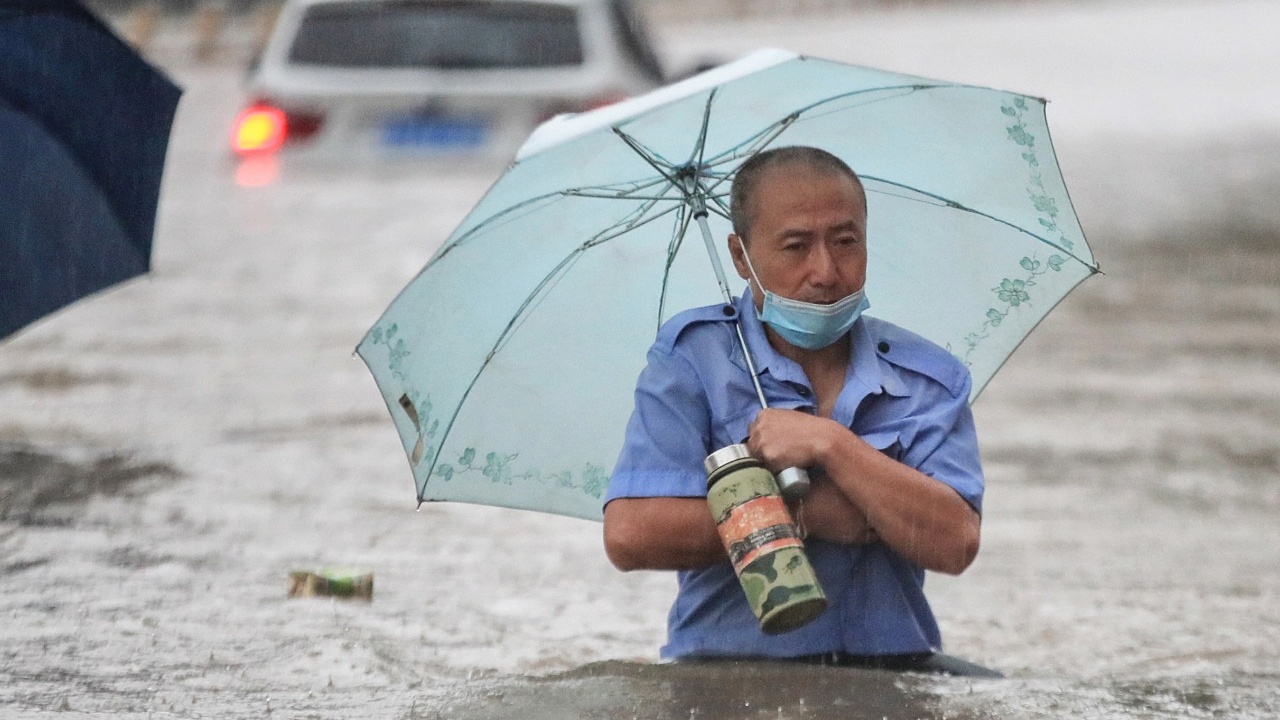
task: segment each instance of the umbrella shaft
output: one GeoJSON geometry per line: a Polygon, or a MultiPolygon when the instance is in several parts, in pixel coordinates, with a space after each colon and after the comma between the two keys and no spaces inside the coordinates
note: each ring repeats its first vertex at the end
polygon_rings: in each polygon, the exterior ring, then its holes
{"type": "Polygon", "coordinates": [[[758,400],[762,408],[768,408],[767,401],[762,387],[760,383],[753,359],[748,349],[740,323],[735,322],[735,328],[738,340],[744,355],[758,400]]]}
{"type": "Polygon", "coordinates": [[[699,226],[716,278],[724,299],[726,303],[731,305],[733,301],[726,277],[707,222],[707,211],[704,203],[700,202],[701,198],[693,196],[698,205],[694,210],[694,217],[699,226]]]}
{"type": "MultiPolygon", "coordinates": [[[[708,254],[725,302],[729,306],[733,306],[733,300],[724,271],[707,222],[707,211],[701,197],[695,194],[693,197],[695,202],[694,217],[700,229],[708,254]]],[[[754,361],[747,345],[740,322],[734,323],[738,341],[741,348],[760,404],[763,409],[768,407],[763,389],[760,383],[754,361]]]]}

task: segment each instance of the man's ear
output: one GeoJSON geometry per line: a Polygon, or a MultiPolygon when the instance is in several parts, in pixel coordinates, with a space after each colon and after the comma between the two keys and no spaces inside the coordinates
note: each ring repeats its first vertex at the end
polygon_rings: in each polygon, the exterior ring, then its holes
{"type": "Polygon", "coordinates": [[[728,237],[728,248],[735,268],[740,278],[747,280],[751,280],[751,275],[744,259],[745,252],[744,245],[739,237],[735,234],[731,233],[728,237]]]}

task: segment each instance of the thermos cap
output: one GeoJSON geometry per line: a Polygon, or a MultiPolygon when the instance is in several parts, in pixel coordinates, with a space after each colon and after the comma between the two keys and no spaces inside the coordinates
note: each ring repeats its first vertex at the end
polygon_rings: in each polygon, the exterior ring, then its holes
{"type": "Polygon", "coordinates": [[[750,458],[751,456],[745,444],[733,444],[720,449],[707,456],[704,461],[704,466],[707,473],[710,474],[733,461],[750,458]]]}

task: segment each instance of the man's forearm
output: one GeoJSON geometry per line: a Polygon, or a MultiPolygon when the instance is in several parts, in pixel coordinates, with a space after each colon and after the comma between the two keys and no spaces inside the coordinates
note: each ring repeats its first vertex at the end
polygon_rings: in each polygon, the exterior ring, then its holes
{"type": "Polygon", "coordinates": [[[807,496],[792,506],[792,514],[806,536],[840,544],[865,544],[874,537],[865,514],[850,502],[840,489],[818,467],[810,471],[813,483],[807,496]]]}
{"type": "Polygon", "coordinates": [[[874,449],[842,427],[843,435],[832,433],[833,439],[825,454],[829,457],[824,464],[828,474],[853,505],[865,512],[869,525],[880,538],[906,559],[927,569],[954,574],[962,572],[976,556],[980,534],[980,519],[975,510],[949,486],[893,459],[874,449]]]}
{"type": "Polygon", "coordinates": [[[657,498],[620,498],[609,502],[604,511],[604,536],[606,551],[611,562],[620,570],[678,570],[697,569],[728,561],[705,498],[657,498]]]}

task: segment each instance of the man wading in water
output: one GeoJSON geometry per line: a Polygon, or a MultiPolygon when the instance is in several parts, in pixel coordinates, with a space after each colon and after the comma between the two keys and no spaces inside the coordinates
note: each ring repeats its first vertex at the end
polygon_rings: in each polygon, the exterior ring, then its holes
{"type": "Polygon", "coordinates": [[[867,203],[860,179],[842,160],[816,148],[788,147],[761,152],[740,167],[732,187],[729,247],[738,274],[750,284],[729,315],[721,304],[683,312],[663,325],[634,392],[636,404],[606,498],[604,533],[607,554],[618,569],[679,570],[679,590],[668,619],[668,641],[660,654],[668,659],[774,659],[877,668],[991,676],[995,672],[942,654],[939,630],[922,588],[926,570],[959,575],[978,553],[983,480],[969,398],[971,381],[967,369],[943,349],[895,325],[864,315],[867,259],[867,203]],[[741,442],[774,473],[789,467],[808,468],[814,483],[802,502],[805,549],[830,603],[826,611],[801,628],[777,635],[764,635],[741,589],[707,506],[703,459],[714,450],[741,442]],[[733,326],[739,319],[771,408],[761,410],[733,326]]]}

